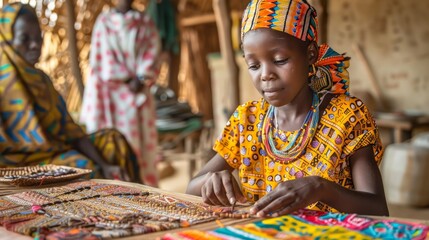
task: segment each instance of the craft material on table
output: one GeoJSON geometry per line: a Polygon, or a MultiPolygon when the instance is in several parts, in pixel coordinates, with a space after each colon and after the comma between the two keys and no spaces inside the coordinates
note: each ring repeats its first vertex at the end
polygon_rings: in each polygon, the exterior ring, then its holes
{"type": "Polygon", "coordinates": [[[160,239],[164,240],[191,240],[195,239],[202,240],[253,239],[427,239],[429,227],[425,225],[394,220],[373,219],[352,214],[330,213],[311,210],[301,210],[292,214],[274,218],[270,218],[250,223],[223,227],[210,231],[203,231],[194,229],[181,231],[176,233],[169,233],[160,239]]]}
{"type": "Polygon", "coordinates": [[[92,181],[82,181],[59,187],[34,190],[6,196],[0,198],[0,224],[8,230],[41,239],[94,239],[129,236],[179,228],[214,220],[221,217],[228,217],[245,218],[250,216],[246,211],[237,209],[232,212],[230,207],[214,207],[198,202],[185,201],[167,194],[163,194],[155,191],[110,184],[97,183],[92,181]]]}
{"type": "Polygon", "coordinates": [[[34,186],[73,180],[73,179],[77,179],[88,174],[92,172],[92,170],[64,166],[50,165],[45,165],[41,166],[32,166],[12,168],[0,168],[0,183],[3,183],[18,186],[34,186]]]}

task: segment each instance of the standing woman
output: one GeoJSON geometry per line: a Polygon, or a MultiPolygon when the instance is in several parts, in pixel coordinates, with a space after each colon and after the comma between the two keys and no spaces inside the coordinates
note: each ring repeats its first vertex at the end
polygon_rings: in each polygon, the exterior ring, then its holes
{"type": "Polygon", "coordinates": [[[92,177],[101,177],[139,182],[140,178],[136,169],[136,158],[126,140],[119,132],[110,130],[103,130],[88,136],[72,119],[67,110],[65,102],[55,89],[49,77],[43,72],[35,67],[41,54],[42,41],[42,34],[36,13],[32,7],[19,3],[13,3],[3,7],[0,11],[0,149],[0,167],[16,167],[34,165],[54,164],[95,170],[92,177]]]}
{"type": "Polygon", "coordinates": [[[157,138],[155,122],[155,104],[150,92],[150,87],[157,78],[157,60],[160,48],[159,36],[155,25],[145,13],[132,9],[132,0],[118,0],[116,7],[108,12],[103,13],[97,18],[92,35],[90,59],[90,72],[86,85],[80,121],[85,124],[88,131],[93,132],[105,127],[114,127],[124,134],[136,153],[139,165],[139,169],[145,183],[152,186],[157,186],[158,182],[155,165],[157,138]]]}

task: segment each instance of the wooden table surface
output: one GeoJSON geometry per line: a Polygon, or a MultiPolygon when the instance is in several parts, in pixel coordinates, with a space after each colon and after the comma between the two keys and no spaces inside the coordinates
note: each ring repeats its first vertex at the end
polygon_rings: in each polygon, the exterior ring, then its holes
{"type": "MultiPolygon", "coordinates": [[[[136,183],[132,183],[114,180],[108,180],[97,179],[93,180],[90,180],[98,183],[102,183],[119,185],[136,188],[143,190],[148,190],[161,193],[162,194],[168,194],[175,197],[188,201],[200,202],[202,198],[195,196],[179,193],[170,192],[136,183]]],[[[148,234],[125,237],[119,239],[127,240],[150,239],[155,239],[162,236],[168,232],[171,233],[181,231],[184,229],[182,228],[167,231],[157,232],[148,234]]],[[[21,235],[8,231],[4,228],[0,226],[0,239],[27,240],[32,240],[33,238],[26,236],[21,235]]],[[[220,220],[221,224],[225,226],[237,224],[249,223],[259,219],[254,218],[252,219],[224,219],[220,220]]],[[[195,225],[185,229],[211,230],[220,226],[214,221],[209,222],[195,225]]],[[[424,224],[429,226],[429,220],[404,219],[394,218],[389,218],[385,217],[385,219],[391,219],[424,224]]],[[[375,217],[369,216],[376,219],[381,217],[375,217]]],[[[26,190],[22,189],[21,192],[26,190]]],[[[57,184],[60,185],[65,185],[63,184],[57,184]]]]}

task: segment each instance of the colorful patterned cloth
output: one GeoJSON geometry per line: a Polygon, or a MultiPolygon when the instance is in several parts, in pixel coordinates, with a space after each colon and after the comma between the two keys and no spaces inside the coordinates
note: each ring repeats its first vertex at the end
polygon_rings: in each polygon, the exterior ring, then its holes
{"type": "MultiPolygon", "coordinates": [[[[72,143],[86,136],[85,132],[72,119],[67,110],[66,105],[63,99],[54,88],[48,76],[40,70],[33,67],[22,58],[13,48],[9,42],[12,38],[12,26],[16,19],[17,14],[23,5],[19,3],[3,6],[0,12],[0,97],[0,167],[11,167],[42,164],[53,164],[92,169],[96,170],[92,177],[101,177],[99,170],[92,160],[81,154],[72,147],[72,143]]],[[[119,165],[128,171],[133,180],[138,176],[135,170],[135,157],[123,136],[115,131],[104,130],[89,136],[90,139],[109,163],[119,165]]]]}
{"type": "Polygon", "coordinates": [[[156,186],[158,181],[155,167],[157,135],[155,123],[155,103],[148,86],[138,95],[131,91],[127,82],[130,78],[141,77],[147,77],[152,80],[156,80],[157,74],[157,60],[160,47],[160,43],[156,27],[147,14],[132,10],[123,14],[112,10],[101,14],[98,18],[94,26],[91,43],[90,70],[86,85],[80,118],[80,122],[84,123],[90,133],[106,127],[118,129],[128,140],[137,156],[140,173],[145,184],[156,186]]]}
{"type": "Polygon", "coordinates": [[[287,33],[303,41],[317,41],[318,39],[316,11],[311,5],[302,0],[251,0],[244,12],[242,23],[242,37],[249,31],[262,28],[267,28],[287,33]]]}
{"type": "Polygon", "coordinates": [[[186,230],[178,233],[166,234],[161,240],[191,240],[195,239],[202,240],[215,240],[250,239],[254,240],[259,239],[363,239],[427,239],[428,235],[429,227],[421,224],[403,222],[391,220],[376,220],[352,214],[326,213],[325,212],[306,210],[302,210],[292,214],[279,217],[267,219],[244,225],[239,225],[227,227],[219,228],[212,231],[186,230]]]}
{"type": "MultiPolygon", "coordinates": [[[[303,41],[318,41],[318,22],[316,10],[304,0],[251,0],[243,14],[241,35],[243,40],[245,34],[251,30],[267,28],[286,33],[294,37],[303,41]]],[[[317,72],[313,73],[318,78],[311,78],[309,83],[314,82],[310,85],[316,92],[327,91],[339,94],[344,93],[348,94],[349,90],[349,75],[347,69],[349,66],[349,58],[335,51],[326,44],[319,45],[319,54],[317,62],[313,65],[317,68],[317,72]]]]}
{"type": "MultiPolygon", "coordinates": [[[[357,150],[368,145],[372,145],[377,164],[381,162],[382,148],[378,131],[368,110],[360,99],[343,95],[334,95],[320,119],[315,135],[303,154],[295,161],[284,163],[271,159],[267,154],[264,146],[261,141],[261,130],[262,120],[268,108],[268,103],[262,104],[262,100],[249,102],[238,107],[228,122],[221,135],[214,145],[214,149],[221,156],[225,158],[229,165],[239,171],[243,193],[250,202],[255,202],[267,193],[271,191],[281,182],[307,176],[320,176],[349,189],[354,189],[348,158],[357,150]]],[[[293,132],[282,131],[277,129],[278,133],[274,140],[279,148],[289,143],[289,137],[293,132]]],[[[323,203],[319,202],[307,208],[318,210],[331,211],[336,211],[323,203]]]]}

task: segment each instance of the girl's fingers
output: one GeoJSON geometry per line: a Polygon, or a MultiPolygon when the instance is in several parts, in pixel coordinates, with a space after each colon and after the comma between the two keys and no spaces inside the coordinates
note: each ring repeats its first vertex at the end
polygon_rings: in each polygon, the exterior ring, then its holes
{"type": "Polygon", "coordinates": [[[234,186],[234,191],[236,200],[240,202],[241,203],[246,203],[247,201],[246,197],[243,194],[237,182],[234,179],[233,188],[234,186]]]}
{"type": "Polygon", "coordinates": [[[263,197],[262,199],[258,200],[250,210],[251,215],[252,214],[256,214],[263,209],[275,199],[273,195],[274,195],[274,192],[271,192],[263,197]]]}
{"type": "Polygon", "coordinates": [[[289,214],[298,210],[302,208],[298,202],[296,201],[294,201],[280,209],[276,212],[271,215],[272,217],[276,217],[284,215],[289,214]]]}
{"type": "Polygon", "coordinates": [[[228,200],[224,182],[225,181],[221,178],[217,178],[213,181],[213,185],[214,195],[219,202],[220,204],[218,205],[228,206],[230,205],[229,200],[228,200]]]}
{"type": "Polygon", "coordinates": [[[209,200],[211,199],[207,197],[207,191],[205,186],[203,184],[201,191],[201,196],[204,203],[208,204],[213,205],[211,201],[209,200]]]}
{"type": "Polygon", "coordinates": [[[218,199],[214,193],[213,186],[214,185],[210,185],[205,187],[205,194],[203,196],[203,201],[208,204],[213,205],[222,205],[220,201],[218,199]]]}
{"type": "Polygon", "coordinates": [[[295,201],[296,200],[285,197],[278,197],[280,198],[275,198],[269,203],[264,207],[261,209],[256,213],[258,217],[277,216],[278,216],[280,210],[287,209],[287,207],[291,204],[295,202],[295,201]]]}
{"type": "Polygon", "coordinates": [[[226,201],[222,201],[226,206],[234,204],[237,200],[235,194],[236,194],[234,184],[235,180],[230,177],[224,177],[222,183],[223,181],[223,186],[225,190],[226,197],[226,201]]]}

